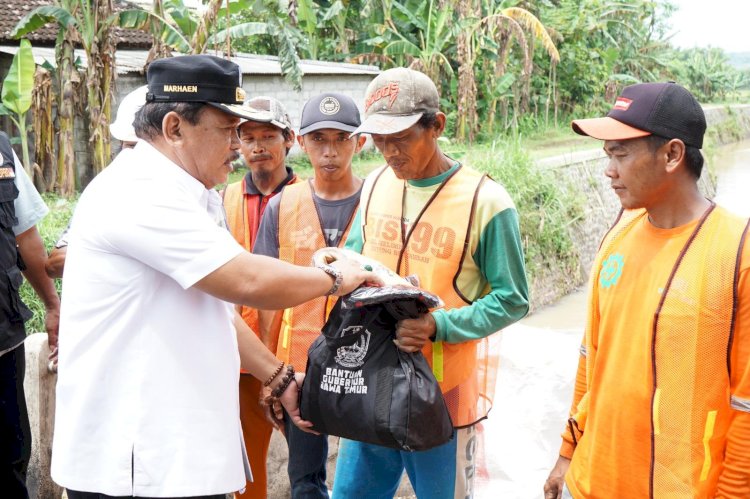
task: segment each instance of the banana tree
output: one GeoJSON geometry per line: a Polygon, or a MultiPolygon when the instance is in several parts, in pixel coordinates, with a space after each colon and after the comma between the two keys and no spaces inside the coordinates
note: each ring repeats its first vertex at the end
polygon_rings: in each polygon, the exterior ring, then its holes
{"type": "MultiPolygon", "coordinates": [[[[112,16],[113,6],[112,0],[101,0],[94,2],[87,0],[57,0],[54,4],[36,8],[21,19],[10,35],[17,38],[42,28],[46,23],[55,22],[60,27],[56,50],[59,83],[62,90],[58,109],[67,115],[62,117],[61,129],[65,127],[66,138],[61,137],[60,155],[72,154],[72,124],[72,104],[76,100],[72,86],[74,80],[72,62],[72,48],[74,43],[78,43],[83,47],[87,60],[85,73],[86,91],[84,102],[89,125],[89,140],[91,144],[93,175],[99,172],[109,163],[111,156],[109,126],[115,74],[115,46],[111,34],[116,17],[112,16]]],[[[61,195],[72,195],[71,176],[74,166],[72,162],[61,165],[63,176],[58,178],[61,195]]]]}
{"type": "Polygon", "coordinates": [[[14,56],[9,70],[2,87],[0,110],[0,115],[8,115],[18,129],[21,141],[23,166],[31,178],[34,178],[29,157],[28,136],[26,115],[31,106],[34,81],[35,67],[31,44],[27,39],[22,39],[18,51],[14,56]]]}
{"type": "Polygon", "coordinates": [[[401,64],[407,63],[412,68],[423,72],[427,75],[440,87],[441,77],[446,76],[450,79],[454,73],[449,56],[454,49],[456,35],[461,27],[460,23],[453,23],[453,8],[447,5],[439,11],[435,10],[434,0],[426,2],[414,10],[414,5],[393,0],[392,4],[394,17],[399,16],[403,21],[393,19],[393,27],[387,26],[386,31],[396,39],[387,44],[384,49],[384,54],[394,57],[401,64]],[[397,28],[399,22],[407,24],[413,29],[413,33],[402,34],[402,29],[397,28]]]}
{"type": "MultiPolygon", "coordinates": [[[[301,37],[298,30],[291,22],[294,12],[290,5],[291,13],[282,8],[282,3],[277,0],[230,0],[229,5],[229,14],[237,14],[241,12],[250,12],[262,21],[250,21],[237,23],[219,30],[208,38],[208,44],[222,44],[229,38],[235,40],[262,35],[269,35],[274,43],[282,73],[287,83],[300,92],[303,73],[301,69],[298,46],[301,37]]],[[[219,17],[226,14],[225,7],[219,10],[219,17]]]]}
{"type": "Polygon", "coordinates": [[[346,56],[350,55],[350,40],[354,35],[351,30],[347,29],[347,20],[352,7],[357,8],[348,0],[335,0],[325,5],[326,2],[316,2],[312,0],[299,0],[296,4],[296,14],[300,28],[304,31],[307,39],[306,45],[308,56],[312,59],[318,59],[324,51],[329,54],[346,56]]]}
{"type": "Polygon", "coordinates": [[[51,65],[45,64],[41,66],[37,66],[34,78],[34,88],[32,94],[32,108],[35,158],[33,179],[38,191],[45,192],[54,188],[57,177],[55,151],[56,136],[54,125],[53,107],[54,95],[52,75],[50,71],[51,65]]]}
{"type": "Polygon", "coordinates": [[[180,0],[167,0],[159,3],[163,11],[157,11],[156,1],[153,11],[138,9],[129,9],[114,14],[117,20],[115,24],[123,28],[148,30],[165,45],[178,52],[195,54],[206,52],[210,47],[228,43],[232,39],[238,39],[260,35],[270,35],[276,43],[282,73],[287,81],[297,90],[301,89],[302,73],[298,56],[294,31],[287,22],[288,16],[280,7],[278,0],[263,0],[259,2],[252,0],[209,0],[203,15],[199,17],[180,0]],[[243,22],[219,29],[220,20],[225,16],[252,9],[261,10],[268,19],[264,22],[243,22]]]}
{"type": "Polygon", "coordinates": [[[502,8],[484,19],[498,19],[521,27],[527,39],[522,76],[522,86],[520,98],[520,111],[525,112],[528,108],[530,84],[533,67],[533,54],[534,40],[539,41],[545,50],[553,65],[557,64],[560,59],[559,53],[547,29],[541,21],[528,10],[517,7],[502,8]]]}
{"type": "MultiPolygon", "coordinates": [[[[496,8],[496,10],[476,21],[471,28],[472,36],[475,46],[473,53],[475,58],[472,63],[494,61],[494,68],[484,72],[483,85],[483,94],[489,102],[488,114],[490,123],[494,123],[497,104],[502,98],[502,113],[507,124],[508,104],[505,93],[508,84],[515,84],[515,89],[512,94],[513,102],[513,115],[509,123],[515,128],[519,115],[528,110],[531,80],[533,69],[533,55],[534,41],[538,41],[546,51],[553,69],[560,60],[559,53],[546,26],[530,11],[517,7],[496,8]],[[520,50],[522,60],[519,78],[506,78],[508,60],[514,43],[520,50]]],[[[476,100],[468,99],[467,107],[476,106],[476,100]]],[[[472,129],[466,124],[467,135],[471,136],[472,129]]]]}

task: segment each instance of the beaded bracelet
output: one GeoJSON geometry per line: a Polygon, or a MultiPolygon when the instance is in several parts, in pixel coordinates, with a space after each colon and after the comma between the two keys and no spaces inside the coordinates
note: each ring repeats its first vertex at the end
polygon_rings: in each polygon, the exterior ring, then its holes
{"type": "Polygon", "coordinates": [[[272,390],[271,395],[272,399],[279,399],[294,379],[295,375],[295,371],[293,365],[288,365],[286,372],[284,376],[278,385],[272,390]]]}
{"type": "Polygon", "coordinates": [[[285,364],[286,363],[282,361],[273,373],[263,384],[264,387],[268,387],[276,377],[281,371],[283,368],[285,364]]]}

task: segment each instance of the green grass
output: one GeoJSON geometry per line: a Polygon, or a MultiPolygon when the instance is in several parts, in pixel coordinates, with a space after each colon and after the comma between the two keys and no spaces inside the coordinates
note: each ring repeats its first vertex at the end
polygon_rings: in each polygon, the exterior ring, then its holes
{"type": "Polygon", "coordinates": [[[568,227],[583,217],[585,200],[575,186],[561,185],[561,180],[550,171],[536,167],[526,142],[510,140],[474,148],[466,153],[466,161],[475,168],[486,173],[503,185],[514,201],[519,215],[519,224],[524,247],[527,272],[531,281],[546,268],[561,268],[570,275],[576,274],[579,262],[568,227]]]}
{"type": "MultiPolygon", "coordinates": [[[[36,226],[49,253],[61,234],[67,226],[78,198],[68,200],[52,194],[44,194],[43,197],[51,212],[36,226]]],[[[26,324],[26,333],[44,332],[44,317],[45,309],[43,304],[27,281],[24,280],[20,293],[21,298],[33,313],[33,317],[26,324]]],[[[61,282],[58,278],[55,283],[59,294],[61,290],[61,282]]]]}

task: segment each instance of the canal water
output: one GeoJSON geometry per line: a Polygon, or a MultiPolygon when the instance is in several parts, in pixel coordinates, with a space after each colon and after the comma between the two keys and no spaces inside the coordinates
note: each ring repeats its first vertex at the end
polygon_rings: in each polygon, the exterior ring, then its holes
{"type": "MultiPolygon", "coordinates": [[[[477,470],[475,498],[483,499],[543,499],[542,487],[549,471],[556,461],[561,440],[559,436],[567,419],[585,320],[586,294],[584,290],[580,290],[541,310],[503,331],[501,338],[501,363],[493,409],[488,420],[482,424],[483,442],[480,446],[477,470]]],[[[709,159],[718,175],[715,202],[746,217],[750,214],[750,139],[724,147],[709,159]]]]}

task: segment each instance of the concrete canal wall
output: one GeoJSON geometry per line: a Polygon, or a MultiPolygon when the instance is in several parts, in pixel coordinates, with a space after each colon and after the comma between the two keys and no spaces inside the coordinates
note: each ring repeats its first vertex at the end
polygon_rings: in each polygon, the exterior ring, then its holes
{"type": "MultiPolygon", "coordinates": [[[[601,148],[547,158],[537,161],[538,166],[551,172],[559,178],[559,184],[562,189],[573,189],[583,204],[583,216],[568,227],[579,261],[578,275],[569,275],[554,268],[543,269],[540,275],[532,280],[532,310],[554,302],[585,283],[601,239],[616,217],[620,209],[619,200],[610,187],[610,180],[603,174],[608,160],[601,148]]],[[[706,163],[699,185],[706,196],[712,198],[715,193],[715,177],[711,163],[712,156],[716,149],[723,145],[750,138],[750,105],[725,107],[713,106],[704,108],[708,124],[708,138],[704,147],[706,163]]]]}

